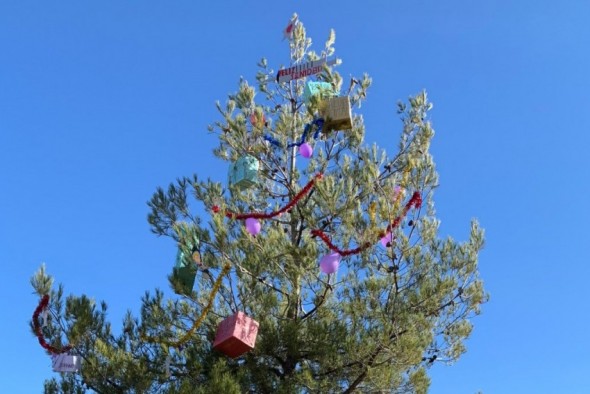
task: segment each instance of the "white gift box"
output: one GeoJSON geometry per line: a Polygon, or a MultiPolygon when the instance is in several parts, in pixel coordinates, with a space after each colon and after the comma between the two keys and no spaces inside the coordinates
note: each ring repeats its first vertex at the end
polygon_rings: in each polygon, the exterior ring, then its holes
{"type": "Polygon", "coordinates": [[[81,364],[81,357],[67,354],[60,354],[58,355],[52,355],[52,368],[54,372],[75,372],[79,371],[81,364]]]}

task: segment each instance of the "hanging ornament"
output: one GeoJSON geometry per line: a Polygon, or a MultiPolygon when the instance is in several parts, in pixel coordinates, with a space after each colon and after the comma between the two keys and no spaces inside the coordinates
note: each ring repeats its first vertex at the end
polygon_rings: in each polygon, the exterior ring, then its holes
{"type": "Polygon", "coordinates": [[[196,275],[197,270],[195,264],[190,260],[185,258],[185,254],[179,246],[177,253],[175,265],[173,269],[173,277],[177,282],[179,286],[176,292],[179,294],[190,295],[194,286],[196,275]]]}
{"type": "Polygon", "coordinates": [[[175,264],[173,270],[172,276],[176,285],[174,289],[177,294],[184,295],[191,295],[194,284],[197,270],[197,265],[201,265],[199,249],[200,241],[196,236],[188,223],[182,222],[177,222],[174,226],[179,238],[178,247],[175,264]]]}
{"type": "Polygon", "coordinates": [[[213,348],[232,358],[236,358],[254,348],[259,327],[259,323],[253,319],[247,316],[244,312],[239,311],[233,315],[228,317],[222,321],[218,327],[213,345],[213,348]]]}
{"type": "Polygon", "coordinates": [[[42,328],[43,328],[47,327],[48,319],[48,315],[49,311],[48,309],[44,309],[41,313],[40,316],[42,320],[42,328]]]}
{"type": "Polygon", "coordinates": [[[283,39],[287,39],[291,40],[293,37],[293,31],[295,27],[298,22],[298,16],[295,14],[291,19],[283,31],[283,39]]]}
{"type": "Polygon", "coordinates": [[[245,225],[247,230],[251,235],[255,236],[260,233],[261,229],[261,224],[259,220],[254,218],[247,218],[245,221],[245,225]]]}
{"type": "Polygon", "coordinates": [[[81,362],[81,357],[73,355],[63,353],[51,356],[52,362],[52,368],[54,372],[77,372],[80,370],[81,362]]]}
{"type": "Polygon", "coordinates": [[[170,367],[171,363],[171,358],[170,354],[168,354],[165,363],[165,374],[166,378],[169,378],[171,375],[170,367]]]}
{"type": "Polygon", "coordinates": [[[311,157],[313,154],[313,148],[310,144],[306,143],[303,143],[299,148],[299,153],[305,158],[311,158],[311,157]]]}
{"type": "Polygon", "coordinates": [[[335,130],[347,130],[352,129],[352,118],[350,100],[348,96],[342,96],[340,97],[336,97],[329,99],[324,113],[322,114],[325,119],[325,124],[324,126],[326,131],[335,130]]]}
{"type": "Polygon", "coordinates": [[[391,246],[393,243],[393,234],[390,232],[389,232],[384,236],[382,237],[380,241],[383,247],[387,248],[391,246]]]}
{"type": "Polygon", "coordinates": [[[336,253],[333,253],[326,255],[321,259],[320,264],[320,269],[323,273],[330,274],[336,272],[339,266],[340,260],[340,254],[336,253]]]}
{"type": "Polygon", "coordinates": [[[235,163],[230,166],[229,175],[229,182],[230,186],[235,186],[240,190],[245,190],[255,185],[258,181],[259,161],[254,157],[250,155],[240,157],[235,163]]]}
{"type": "Polygon", "coordinates": [[[303,99],[308,105],[312,97],[318,97],[320,100],[332,97],[336,94],[335,93],[332,84],[327,82],[313,81],[308,81],[304,88],[303,99]]]}

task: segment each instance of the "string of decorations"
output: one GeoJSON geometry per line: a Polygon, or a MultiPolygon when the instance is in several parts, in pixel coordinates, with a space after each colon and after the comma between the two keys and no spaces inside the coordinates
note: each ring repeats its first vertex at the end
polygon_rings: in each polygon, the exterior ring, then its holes
{"type": "Polygon", "coordinates": [[[47,343],[41,331],[41,325],[39,322],[39,317],[42,312],[45,311],[48,306],[49,302],[49,296],[47,294],[43,296],[35,310],[32,317],[34,327],[34,331],[38,339],[40,345],[46,350],[52,354],[57,355],[67,352],[72,349],[73,345],[67,345],[61,348],[57,348],[47,343]]]}
{"type": "Polygon", "coordinates": [[[184,345],[201,325],[213,304],[215,296],[219,290],[225,275],[229,273],[231,267],[228,262],[223,268],[212,288],[207,304],[203,309],[198,319],[193,324],[191,328],[177,341],[167,341],[154,337],[150,337],[142,335],[142,339],[154,343],[160,343],[171,347],[180,348],[184,345]]]}
{"type": "MultiPolygon", "coordinates": [[[[320,229],[315,229],[311,231],[312,237],[319,237],[328,247],[331,251],[335,252],[341,256],[347,256],[357,254],[370,247],[372,243],[368,241],[361,245],[353,249],[343,250],[334,245],[328,235],[320,229]]],[[[419,208],[423,202],[420,194],[417,190],[406,204],[401,214],[395,218],[393,222],[388,225],[386,229],[379,232],[378,236],[381,238],[385,237],[387,233],[389,233],[400,225],[401,222],[408,212],[412,207],[419,208]]]]}
{"type": "MultiPolygon", "coordinates": [[[[322,130],[324,123],[324,119],[318,118],[309,123],[305,126],[304,131],[301,138],[299,142],[294,142],[287,144],[287,148],[291,148],[296,146],[301,147],[306,141],[309,133],[313,126],[315,126],[316,130],[312,138],[317,139],[322,130]]],[[[267,141],[276,146],[282,148],[283,146],[280,141],[267,134],[263,138],[267,141]]]]}
{"type": "MultiPolygon", "coordinates": [[[[318,173],[308,182],[300,192],[296,194],[292,200],[282,208],[276,211],[268,213],[257,213],[255,212],[239,214],[229,210],[225,210],[225,216],[228,218],[240,220],[253,219],[269,219],[278,216],[291,210],[306,194],[310,192],[316,182],[317,181],[322,179],[323,175],[322,173],[318,173]]],[[[216,205],[211,208],[214,213],[220,212],[220,207],[216,205]]]]}

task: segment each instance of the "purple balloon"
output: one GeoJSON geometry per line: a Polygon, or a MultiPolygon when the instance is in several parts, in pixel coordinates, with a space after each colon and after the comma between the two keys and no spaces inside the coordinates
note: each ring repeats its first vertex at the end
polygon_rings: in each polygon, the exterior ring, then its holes
{"type": "Polygon", "coordinates": [[[323,273],[330,274],[336,272],[338,268],[340,260],[340,255],[337,253],[333,253],[326,255],[321,259],[320,264],[320,269],[323,273]]]}
{"type": "Polygon", "coordinates": [[[260,221],[254,218],[247,218],[245,222],[245,224],[247,231],[254,236],[261,232],[261,225],[260,221]]]}
{"type": "Polygon", "coordinates": [[[312,156],[313,152],[313,147],[307,143],[303,143],[299,148],[299,153],[305,158],[309,158],[312,156]]]}
{"type": "Polygon", "coordinates": [[[381,238],[381,241],[380,241],[383,247],[390,247],[393,242],[393,236],[391,232],[388,232],[385,236],[381,238]]]}

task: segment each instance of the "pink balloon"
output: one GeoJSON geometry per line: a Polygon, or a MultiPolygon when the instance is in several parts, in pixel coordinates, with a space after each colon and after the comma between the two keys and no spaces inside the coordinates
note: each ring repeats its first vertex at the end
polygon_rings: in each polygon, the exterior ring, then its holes
{"type": "Polygon", "coordinates": [[[381,241],[380,241],[383,247],[390,247],[393,242],[393,236],[391,232],[388,232],[385,236],[381,238],[381,241]]]}
{"type": "Polygon", "coordinates": [[[254,218],[247,218],[245,222],[245,225],[248,232],[253,235],[257,235],[261,230],[261,225],[260,221],[254,218]]]}
{"type": "Polygon", "coordinates": [[[309,158],[312,156],[313,152],[313,147],[307,143],[303,143],[299,148],[299,153],[305,158],[309,158]]]}
{"type": "Polygon", "coordinates": [[[339,266],[340,259],[340,255],[337,253],[332,253],[327,255],[323,256],[320,262],[320,269],[323,273],[330,274],[336,272],[339,266]]]}

